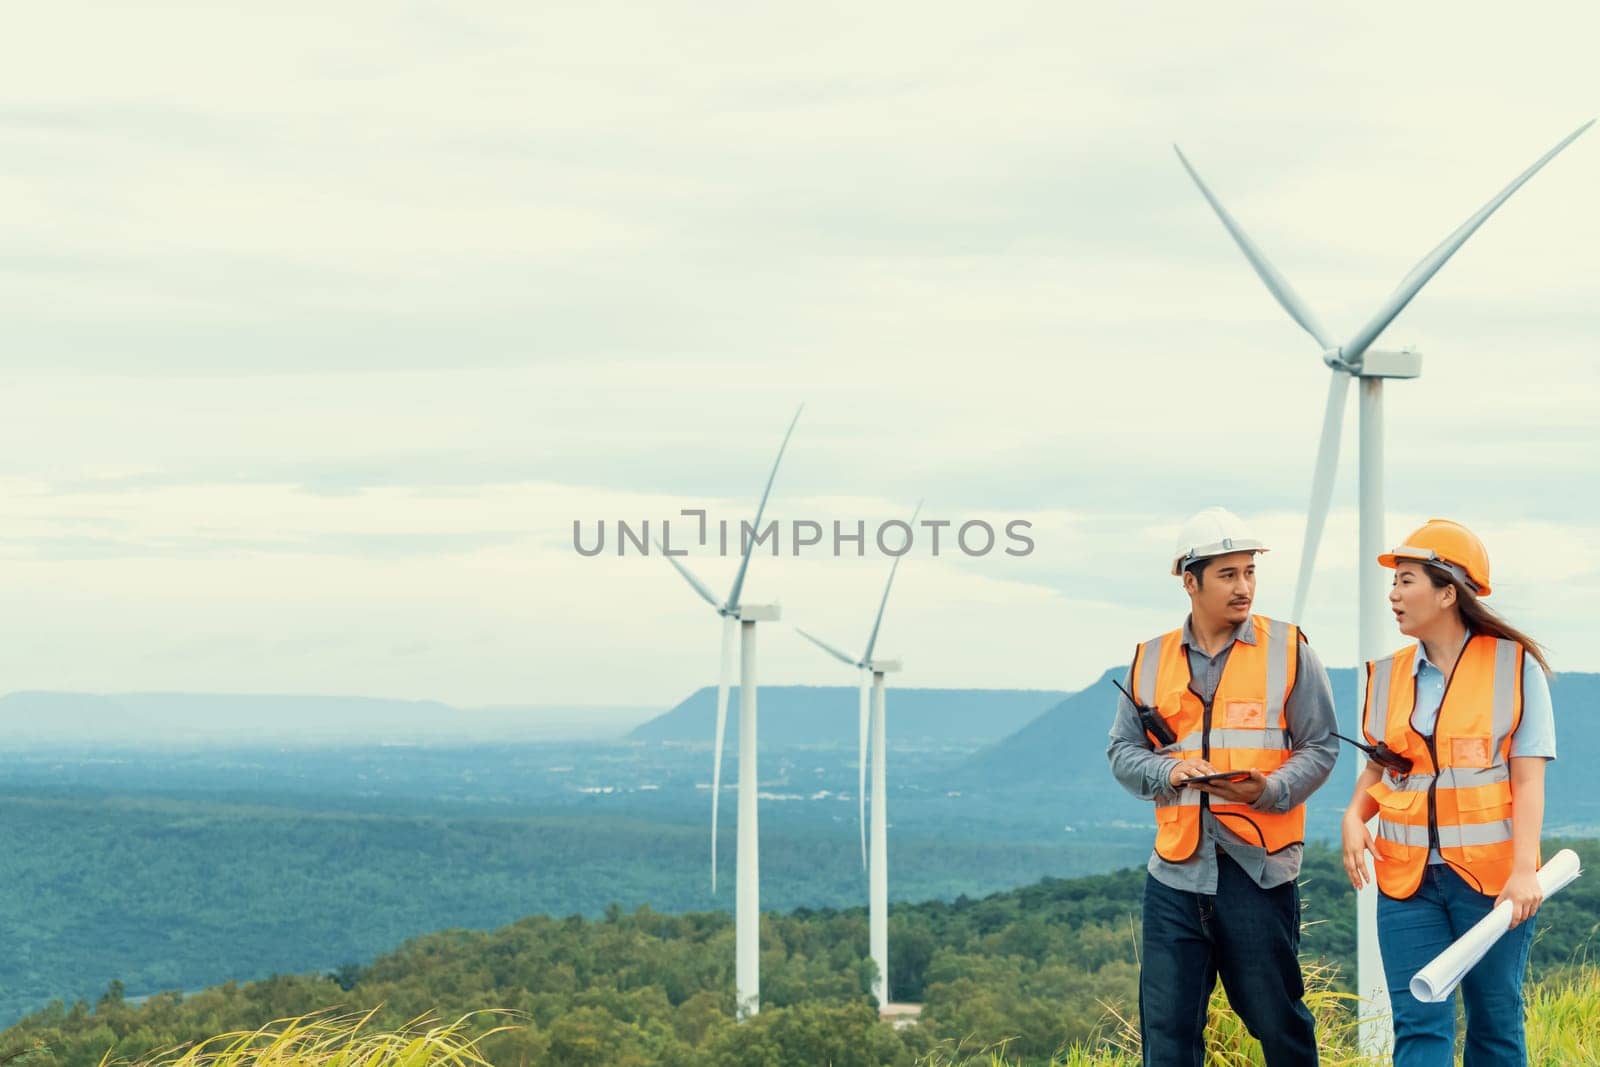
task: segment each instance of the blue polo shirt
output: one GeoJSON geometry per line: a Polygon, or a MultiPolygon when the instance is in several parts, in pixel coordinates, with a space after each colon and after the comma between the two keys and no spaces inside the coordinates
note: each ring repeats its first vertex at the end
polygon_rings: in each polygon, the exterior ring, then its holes
{"type": "MultiPolygon", "coordinates": [[[[1521,720],[1512,736],[1510,757],[1542,757],[1549,761],[1557,758],[1552,700],[1545,674],[1533,656],[1524,656],[1522,685],[1523,704],[1521,720]]],[[[1418,641],[1412,667],[1416,683],[1416,701],[1411,717],[1412,727],[1426,736],[1434,732],[1446,682],[1443,672],[1428,660],[1424,646],[1418,641]]],[[[1445,863],[1437,850],[1430,850],[1429,863],[1445,863]]]]}

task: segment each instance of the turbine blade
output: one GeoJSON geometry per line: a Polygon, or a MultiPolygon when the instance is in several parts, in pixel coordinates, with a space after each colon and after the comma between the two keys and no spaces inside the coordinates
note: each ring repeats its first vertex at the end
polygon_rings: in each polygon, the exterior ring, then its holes
{"type": "Polygon", "coordinates": [[[1316,317],[1280,272],[1275,268],[1227,210],[1213,194],[1190,164],[1178,146],[1173,145],[1181,163],[1232,237],[1255,272],[1281,306],[1325,351],[1332,347],[1329,336],[1316,317]]]}
{"type": "Polygon", "coordinates": [[[867,839],[866,801],[865,797],[868,751],[870,708],[870,672],[863,668],[860,675],[858,710],[859,736],[858,790],[858,810],[863,871],[868,870],[867,839]]]}
{"type": "MultiPolygon", "coordinates": [[[[889,595],[899,563],[904,554],[894,558],[877,613],[862,660],[865,663],[870,664],[889,595]]],[[[923,502],[919,501],[910,521],[910,525],[914,526],[923,502]]]]}
{"type": "Polygon", "coordinates": [[[1314,471],[1293,610],[1292,621],[1302,623],[1316,556],[1329,508],[1338,462],[1343,419],[1351,376],[1341,370],[1334,369],[1331,373],[1319,446],[1314,471]]]}
{"type": "Polygon", "coordinates": [[[1396,316],[1406,307],[1416,294],[1490,216],[1528,180],[1593,124],[1593,119],[1570,134],[1531,165],[1437,246],[1413,268],[1370,320],[1356,332],[1341,350],[1341,354],[1348,363],[1358,360],[1396,316]]]}
{"type": "Polygon", "coordinates": [[[735,644],[738,633],[738,619],[732,616],[725,616],[723,622],[722,646],[717,695],[714,743],[714,762],[712,792],[711,881],[713,895],[716,891],[718,820],[722,763],[725,739],[728,700],[734,663],[735,644]]]}
{"type": "Polygon", "coordinates": [[[685,579],[698,594],[712,606],[720,610],[721,605],[709,588],[691,572],[676,557],[667,554],[659,539],[655,539],[655,543],[658,550],[685,579]]]}
{"type": "MultiPolygon", "coordinates": [[[[790,437],[804,407],[803,402],[797,410],[786,433],[777,455],[759,503],[753,528],[759,534],[762,515],[779,466],[790,437]]],[[[750,559],[756,540],[752,538],[744,553],[727,601],[727,610],[736,611],[750,559]]]]}
{"type": "Polygon", "coordinates": [[[838,659],[849,666],[855,667],[860,666],[859,662],[834,646],[830,645],[808,632],[796,627],[797,632],[824,651],[838,659]]]}

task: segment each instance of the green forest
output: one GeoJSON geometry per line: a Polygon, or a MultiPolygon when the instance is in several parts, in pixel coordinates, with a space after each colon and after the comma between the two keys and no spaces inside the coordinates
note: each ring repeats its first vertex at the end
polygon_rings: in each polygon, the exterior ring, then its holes
{"type": "MultiPolygon", "coordinates": [[[[368,965],[155,996],[135,1006],[116,982],[94,1003],[53,1004],[0,1034],[0,1059],[19,1054],[38,1067],[95,1067],[104,1057],[129,1058],[221,1033],[320,1010],[379,1011],[374,1024],[395,1029],[424,1014],[446,1019],[491,1009],[515,1014],[475,1016],[471,1023],[485,1032],[510,1020],[514,1027],[487,1037],[482,1050],[495,1065],[586,1067],[818,1064],[909,1067],[955,1048],[1007,1042],[1006,1053],[1020,1063],[1045,1061],[1071,1043],[1091,1041],[1134,1012],[1142,868],[1045,882],[989,896],[895,906],[891,916],[891,997],[925,1004],[922,1024],[898,1031],[879,1023],[868,991],[872,978],[864,910],[802,909],[762,917],[762,1012],[746,1025],[732,1023],[734,932],[730,916],[719,912],[673,914],[611,906],[599,918],[531,916],[491,932],[447,931],[416,938],[368,965]]],[[[1354,898],[1330,848],[1311,847],[1302,876],[1306,956],[1350,975],[1354,948],[1354,898]]],[[[1558,976],[1586,962],[1600,916],[1600,880],[1580,879],[1542,909],[1532,964],[1535,977],[1558,976]]],[[[1550,841],[1546,850],[1572,846],[1585,856],[1595,843],[1550,841]]]]}
{"type": "MultiPolygon", "coordinates": [[[[0,885],[0,923],[8,948],[0,957],[0,1026],[59,998],[95,997],[115,978],[134,995],[371,960],[419,933],[454,927],[491,930],[529,913],[601,915],[611,902],[629,910],[643,903],[674,913],[730,906],[732,893],[710,894],[705,817],[670,821],[595,811],[450,816],[388,811],[316,810],[197,797],[46,795],[0,794],[0,885]]],[[[1081,833],[1069,841],[982,840],[972,831],[941,838],[910,824],[898,828],[889,853],[896,897],[919,900],[985,893],[1059,874],[1112,869],[1146,854],[1149,842],[1098,842],[1081,833]]],[[[763,824],[763,905],[782,912],[804,904],[852,904],[866,896],[853,824],[802,825],[769,818],[763,824]]],[[[722,878],[731,888],[735,850],[731,821],[724,823],[722,878]]]]}

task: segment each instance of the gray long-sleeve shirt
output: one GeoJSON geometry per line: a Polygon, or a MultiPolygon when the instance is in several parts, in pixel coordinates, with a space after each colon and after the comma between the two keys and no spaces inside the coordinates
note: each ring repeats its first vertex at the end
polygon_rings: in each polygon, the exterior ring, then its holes
{"type": "MultiPolygon", "coordinates": [[[[1284,813],[1303,803],[1327,779],[1337,759],[1336,721],[1331,688],[1324,666],[1308,643],[1300,642],[1297,649],[1296,681],[1285,705],[1285,717],[1293,751],[1285,763],[1267,776],[1266,788],[1252,807],[1263,812],[1284,813]]],[[[1202,837],[1194,855],[1184,863],[1171,863],[1153,851],[1147,868],[1153,877],[1174,889],[1214,895],[1217,887],[1216,847],[1221,847],[1264,889],[1293,880],[1301,870],[1302,846],[1296,844],[1273,854],[1239,837],[1208,811],[1202,811],[1202,837]]],[[[1165,804],[1177,802],[1176,790],[1168,783],[1176,758],[1156,754],[1131,701],[1120,696],[1107,751],[1112,773],[1127,790],[1140,798],[1165,804]]],[[[1194,690],[1207,702],[1213,699],[1229,654],[1236,641],[1255,644],[1254,626],[1248,618],[1215,656],[1208,656],[1197,644],[1187,617],[1182,630],[1194,690]]],[[[1131,689],[1131,667],[1123,684],[1131,689]]]]}

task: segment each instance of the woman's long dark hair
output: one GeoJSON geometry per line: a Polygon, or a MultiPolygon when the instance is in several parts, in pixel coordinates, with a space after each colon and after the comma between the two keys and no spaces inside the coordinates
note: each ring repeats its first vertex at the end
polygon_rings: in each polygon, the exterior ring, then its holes
{"type": "Polygon", "coordinates": [[[1548,678],[1554,673],[1548,662],[1544,647],[1513,626],[1450,574],[1439,568],[1425,564],[1422,568],[1435,588],[1454,587],[1462,620],[1469,631],[1475,635],[1481,634],[1513,641],[1521,645],[1536,661],[1548,678]]]}

